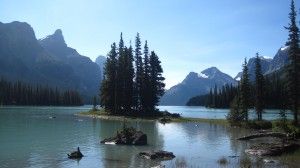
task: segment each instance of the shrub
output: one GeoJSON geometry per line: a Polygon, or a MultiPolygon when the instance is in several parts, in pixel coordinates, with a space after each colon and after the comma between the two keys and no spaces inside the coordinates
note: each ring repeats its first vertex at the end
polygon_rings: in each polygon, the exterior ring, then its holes
{"type": "Polygon", "coordinates": [[[230,110],[226,117],[226,118],[232,127],[233,126],[240,126],[242,121],[243,121],[244,117],[240,109],[239,100],[237,97],[235,97],[232,102],[230,106],[230,110]]]}
{"type": "Polygon", "coordinates": [[[271,129],[272,127],[272,122],[264,120],[260,121],[256,120],[253,120],[243,123],[243,127],[251,129],[271,129]]]}

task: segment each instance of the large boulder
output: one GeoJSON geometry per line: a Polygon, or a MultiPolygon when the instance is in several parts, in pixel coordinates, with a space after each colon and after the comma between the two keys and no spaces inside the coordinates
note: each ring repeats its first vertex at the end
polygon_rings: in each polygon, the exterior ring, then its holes
{"type": "Polygon", "coordinates": [[[175,156],[172,152],[169,152],[160,150],[158,151],[154,151],[140,152],[139,155],[140,156],[146,159],[155,160],[171,160],[176,157],[175,156]]]}
{"type": "Polygon", "coordinates": [[[147,135],[141,131],[137,131],[137,130],[131,127],[132,128],[124,128],[120,133],[119,131],[115,137],[107,138],[101,141],[100,143],[108,144],[127,145],[147,145],[147,135]]]}

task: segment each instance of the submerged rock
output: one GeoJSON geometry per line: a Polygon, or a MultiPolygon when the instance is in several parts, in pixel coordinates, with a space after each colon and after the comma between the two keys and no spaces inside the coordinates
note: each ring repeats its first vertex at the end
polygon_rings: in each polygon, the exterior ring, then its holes
{"type": "Polygon", "coordinates": [[[268,159],[263,159],[264,163],[268,163],[269,164],[278,162],[276,160],[268,159]]]}
{"type": "Polygon", "coordinates": [[[80,159],[84,156],[83,155],[80,150],[78,146],[77,151],[72,152],[69,154],[67,154],[69,159],[80,159]]]}
{"type": "Polygon", "coordinates": [[[175,156],[172,152],[169,152],[160,150],[158,151],[152,151],[144,152],[140,152],[139,155],[140,156],[146,159],[157,160],[155,159],[162,160],[171,160],[176,157],[175,156]]]}
{"type": "Polygon", "coordinates": [[[280,155],[285,152],[289,152],[294,150],[298,148],[299,148],[299,146],[298,144],[290,143],[286,144],[270,143],[261,143],[257,145],[255,145],[250,147],[250,149],[246,149],[245,152],[246,153],[251,155],[264,156],[276,156],[280,155]]]}
{"type": "Polygon", "coordinates": [[[108,138],[101,141],[100,143],[109,144],[115,144],[120,145],[118,144],[125,145],[147,145],[147,135],[142,132],[143,131],[138,131],[133,128],[124,128],[121,132],[117,133],[118,134],[114,137],[108,138]]]}

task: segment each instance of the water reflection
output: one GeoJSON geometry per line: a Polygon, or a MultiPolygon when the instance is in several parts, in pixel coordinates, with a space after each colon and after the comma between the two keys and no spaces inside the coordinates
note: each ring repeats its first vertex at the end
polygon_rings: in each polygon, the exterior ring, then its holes
{"type": "MultiPolygon", "coordinates": [[[[162,135],[159,135],[158,130],[157,123],[153,122],[130,122],[126,122],[127,127],[133,127],[137,129],[142,131],[147,134],[148,142],[148,146],[127,146],[105,145],[101,144],[100,146],[102,154],[101,154],[103,162],[104,167],[128,167],[126,166],[135,167],[149,167],[159,165],[159,162],[155,162],[148,160],[143,159],[138,157],[138,153],[142,151],[154,150],[158,150],[162,149],[164,143],[162,135]]],[[[99,123],[99,138],[106,138],[111,136],[116,135],[117,131],[121,130],[123,127],[123,122],[115,121],[99,120],[98,125],[99,123]]]]}

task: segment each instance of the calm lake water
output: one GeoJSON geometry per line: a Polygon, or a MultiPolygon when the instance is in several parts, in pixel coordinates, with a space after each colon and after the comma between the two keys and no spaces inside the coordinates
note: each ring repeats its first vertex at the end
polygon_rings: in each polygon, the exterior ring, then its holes
{"type": "MultiPolygon", "coordinates": [[[[217,160],[224,157],[229,161],[228,167],[239,167],[243,163],[250,160],[253,165],[261,165],[273,167],[274,164],[269,165],[263,163],[261,159],[254,158],[250,158],[244,154],[244,149],[248,147],[255,141],[247,142],[236,141],[235,139],[248,133],[250,131],[241,129],[205,123],[174,123],[163,125],[156,122],[131,122],[127,124],[137,128],[146,133],[148,137],[148,146],[126,146],[106,145],[100,144],[100,140],[116,134],[117,130],[122,129],[122,122],[116,121],[109,121],[76,116],[73,114],[83,111],[89,110],[91,106],[84,106],[80,107],[0,107],[0,168],[13,167],[36,167],[40,168],[45,167],[64,167],[68,168],[79,167],[107,167],[111,168],[128,167],[151,167],[159,165],[166,165],[166,167],[221,167],[217,160]],[[160,162],[146,160],[137,156],[138,152],[150,150],[159,150],[159,149],[173,152],[177,156],[173,160],[160,162]],[[78,145],[85,156],[80,161],[67,159],[67,153],[76,149],[78,145]],[[51,116],[56,116],[56,118],[51,118],[51,116]]],[[[162,109],[183,114],[183,116],[209,118],[223,118],[228,110],[213,110],[200,107],[159,107],[162,109]]],[[[274,112],[271,114],[264,114],[270,118],[274,112]]]]}
{"type": "MultiPolygon", "coordinates": [[[[196,106],[159,106],[158,108],[162,111],[166,110],[173,113],[178,113],[185,117],[203,118],[216,119],[225,119],[229,111],[229,109],[214,109],[196,106]]],[[[280,116],[279,115],[280,110],[270,109],[266,109],[268,110],[264,110],[263,115],[263,119],[268,120],[276,119],[280,116]]],[[[255,111],[252,109],[250,110],[249,111],[249,117],[250,119],[254,119],[257,118],[255,111]]],[[[291,113],[287,111],[287,117],[291,119],[292,117],[291,113]]]]}

